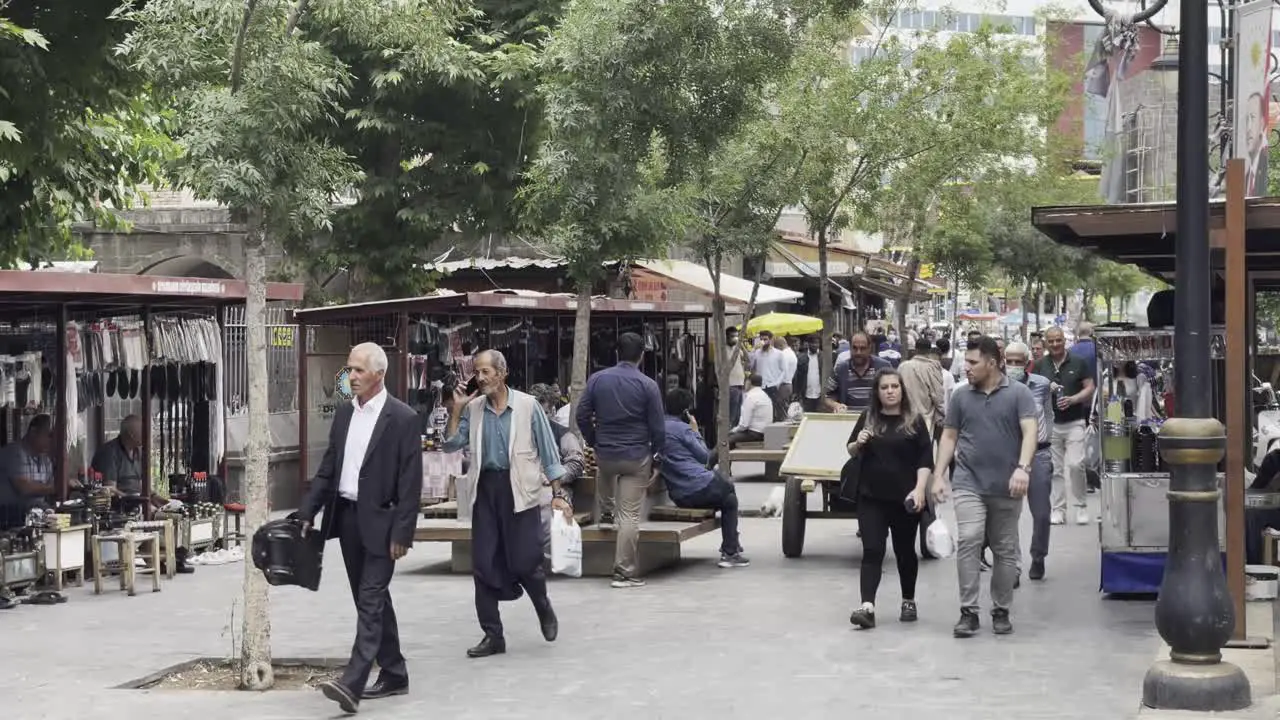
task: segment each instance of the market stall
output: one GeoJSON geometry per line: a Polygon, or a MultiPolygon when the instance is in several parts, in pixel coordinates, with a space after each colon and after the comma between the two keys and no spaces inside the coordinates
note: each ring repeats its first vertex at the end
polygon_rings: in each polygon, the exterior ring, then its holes
{"type": "MultiPolygon", "coordinates": [[[[15,562],[23,552],[37,552],[41,561],[36,573],[42,579],[46,571],[56,575],[55,587],[67,576],[83,578],[90,538],[148,518],[159,505],[155,496],[187,500],[183,508],[172,507],[174,526],[184,530],[205,520],[211,531],[222,524],[222,508],[209,503],[208,487],[216,485],[224,445],[221,310],[244,301],[246,285],[238,281],[47,271],[0,271],[0,446],[23,442],[33,422],[52,431],[32,434],[52,438],[47,447],[26,447],[36,466],[35,480],[48,486],[46,512],[29,513],[31,502],[21,497],[6,506],[0,526],[0,553],[7,571],[0,584],[13,587],[15,577],[30,575],[30,561],[15,562]],[[140,454],[138,491],[110,497],[98,484],[102,471],[94,467],[94,454],[111,438],[123,417],[138,417],[140,454]]],[[[302,286],[270,284],[268,300],[300,301],[302,286]]],[[[199,550],[202,529],[185,546],[199,550]]]]}
{"type": "MultiPolygon", "coordinates": [[[[441,399],[445,381],[466,383],[474,372],[474,354],[490,348],[502,351],[509,365],[508,385],[526,390],[535,383],[556,384],[567,390],[571,376],[576,296],[515,290],[478,293],[443,293],[422,297],[298,310],[295,315],[303,342],[299,343],[300,444],[303,449],[299,480],[305,487],[327,444],[328,432],[337,404],[350,398],[343,388],[342,371],[351,347],[365,341],[379,342],[387,352],[389,362],[386,383],[389,392],[417,409],[423,420],[424,451],[430,453],[424,460],[424,495],[427,500],[444,499],[450,475],[460,471],[460,456],[443,457],[436,442],[447,418],[441,399]]],[[[711,309],[707,303],[646,302],[596,297],[592,309],[589,373],[615,364],[616,337],[627,331],[642,335],[648,346],[642,370],[663,385],[674,383],[691,390],[710,413],[714,396],[708,383],[706,343],[711,309]]],[[[742,309],[733,305],[726,312],[740,314],[742,309]]]]}

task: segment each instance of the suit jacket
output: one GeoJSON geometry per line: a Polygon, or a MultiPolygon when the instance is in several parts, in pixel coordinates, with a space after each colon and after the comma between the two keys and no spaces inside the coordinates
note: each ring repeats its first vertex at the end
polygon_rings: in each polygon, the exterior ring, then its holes
{"type": "MultiPolygon", "coordinates": [[[[409,406],[389,395],[376,422],[360,471],[356,506],[359,530],[366,552],[375,556],[388,556],[392,542],[409,548],[412,544],[420,508],[423,473],[420,418],[409,406]]],[[[332,425],[327,449],[297,515],[311,522],[317,512],[325,510],[320,535],[326,540],[337,536],[338,529],[333,522],[339,482],[344,461],[346,437],[354,411],[351,403],[344,403],[338,408],[332,425]]]]}

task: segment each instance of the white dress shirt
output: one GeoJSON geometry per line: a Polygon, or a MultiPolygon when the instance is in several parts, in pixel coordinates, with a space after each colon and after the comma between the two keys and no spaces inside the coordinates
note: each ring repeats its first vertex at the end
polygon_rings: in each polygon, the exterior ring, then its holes
{"type": "Polygon", "coordinates": [[[386,387],[361,407],[358,397],[352,397],[353,412],[345,440],[344,455],[339,481],[338,490],[339,496],[354,502],[358,499],[359,477],[373,432],[386,400],[386,387]]]}
{"type": "Polygon", "coordinates": [[[783,377],[782,384],[788,384],[792,383],[798,367],[798,357],[794,350],[788,347],[781,351],[783,356],[783,377]]]}
{"type": "Polygon", "coordinates": [[[755,359],[755,372],[761,376],[764,388],[774,388],[784,383],[790,382],[791,378],[785,374],[785,360],[784,353],[775,349],[759,351],[755,359]]]}
{"type": "Polygon", "coordinates": [[[818,354],[814,353],[809,353],[808,360],[805,394],[806,399],[816,399],[821,397],[822,393],[822,386],[820,376],[820,358],[818,354]]]}
{"type": "Polygon", "coordinates": [[[744,394],[739,423],[733,431],[749,430],[763,434],[764,430],[773,420],[773,405],[771,400],[762,388],[754,387],[744,394]]]}

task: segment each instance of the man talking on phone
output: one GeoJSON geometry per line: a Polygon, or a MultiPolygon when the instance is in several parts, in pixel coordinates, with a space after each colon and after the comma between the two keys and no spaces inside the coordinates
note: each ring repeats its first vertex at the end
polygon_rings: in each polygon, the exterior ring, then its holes
{"type": "Polygon", "coordinates": [[[408,693],[407,665],[401,650],[397,619],[388,588],[397,562],[411,547],[420,507],[423,467],[419,416],[413,409],[388,394],[383,384],[388,363],[384,350],[376,343],[362,343],[351,350],[347,363],[353,399],[337,409],[330,431],[329,445],[296,516],[310,526],[319,510],[325,510],[321,532],[323,539],[338,537],[357,613],[357,632],[351,655],[340,679],[327,681],[318,687],[346,713],[355,713],[362,699],[375,699],[408,693]],[[380,670],[376,683],[366,689],[366,684],[375,660],[380,670]]]}

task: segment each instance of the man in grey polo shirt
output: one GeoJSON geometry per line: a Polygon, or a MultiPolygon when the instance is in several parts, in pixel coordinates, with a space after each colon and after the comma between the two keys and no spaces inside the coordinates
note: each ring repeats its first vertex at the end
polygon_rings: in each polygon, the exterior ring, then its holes
{"type": "Polygon", "coordinates": [[[982,337],[970,342],[964,359],[970,385],[955,392],[948,407],[935,470],[935,499],[944,499],[949,491],[945,470],[955,459],[952,481],[958,529],[957,569],[962,613],[952,633],[959,638],[971,637],[978,631],[981,564],[984,541],[989,542],[994,558],[991,584],[993,632],[1004,635],[1013,631],[1009,616],[1020,556],[1019,523],[1023,498],[1027,492],[1038,439],[1037,417],[1040,412],[1031,389],[1021,383],[1011,383],[1001,370],[1001,351],[993,338],[982,337]]]}

